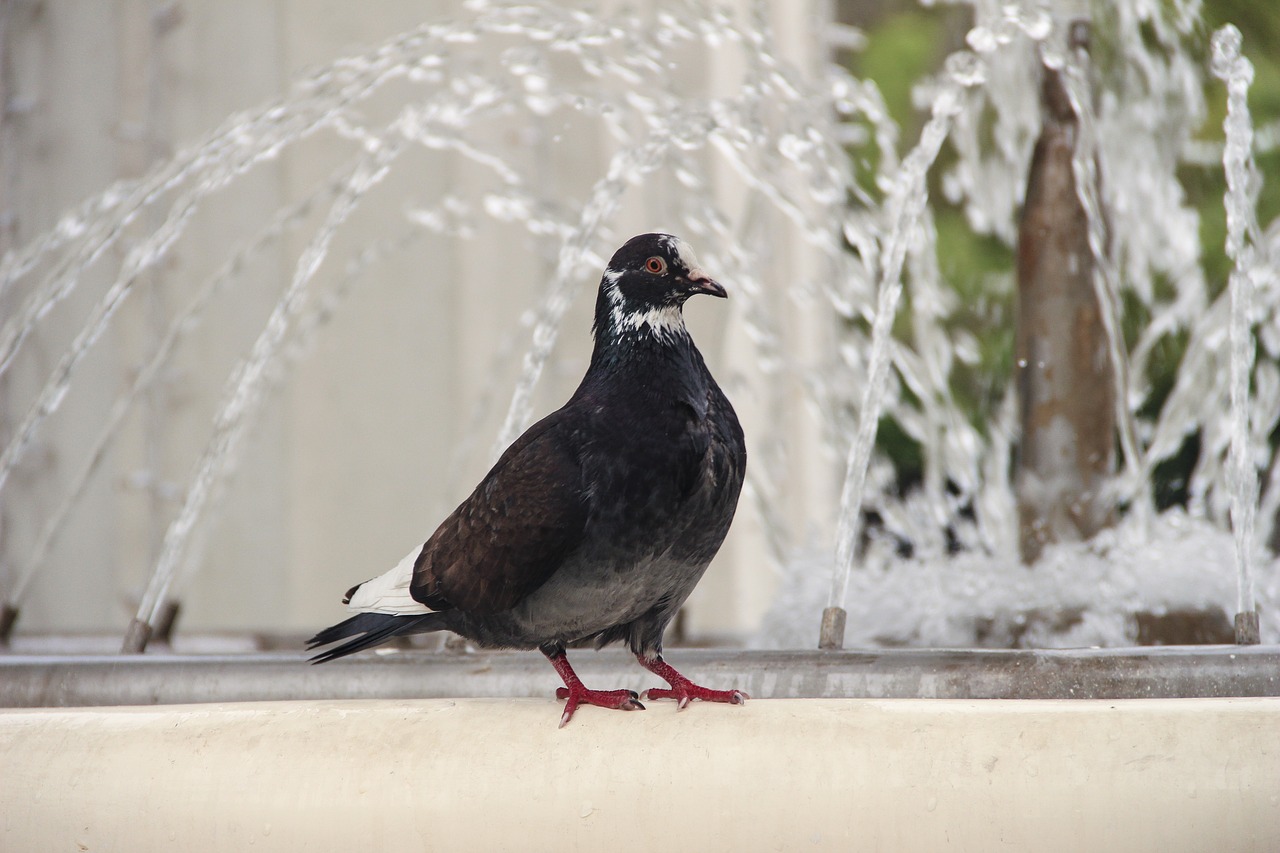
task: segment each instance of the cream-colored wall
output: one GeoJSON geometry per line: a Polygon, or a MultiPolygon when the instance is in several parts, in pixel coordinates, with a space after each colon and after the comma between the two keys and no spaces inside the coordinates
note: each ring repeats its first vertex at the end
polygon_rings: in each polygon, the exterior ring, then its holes
{"type": "MultiPolygon", "coordinates": [[[[536,309],[555,266],[557,241],[477,215],[474,240],[412,235],[405,211],[433,204],[448,193],[471,199],[492,181],[481,167],[463,162],[446,170],[422,151],[408,150],[337,235],[315,287],[331,287],[354,252],[378,239],[405,243],[359,278],[264,408],[212,524],[202,521],[199,570],[179,586],[187,627],[307,630],[340,618],[339,595],[351,584],[382,571],[424,538],[485,470],[530,336],[520,317],[536,309]]],[[[305,0],[165,3],[117,2],[11,4],[6,21],[10,96],[28,107],[6,127],[1,208],[17,217],[4,247],[20,246],[48,230],[59,216],[117,179],[132,178],[212,131],[231,115],[282,95],[299,75],[431,19],[446,18],[460,3],[385,0],[373,5],[305,0]]],[[[326,195],[306,214],[302,225],[255,252],[184,342],[148,407],[130,419],[25,600],[21,629],[123,628],[137,602],[167,523],[185,491],[233,365],[248,350],[331,206],[326,195]]],[[[274,211],[299,200],[357,153],[353,144],[330,133],[289,147],[286,156],[255,166],[202,204],[160,268],[142,275],[107,335],[81,367],[62,411],[48,421],[0,498],[0,584],[13,577],[107,411],[193,290],[262,231],[274,211]]],[[[798,376],[779,383],[762,376],[743,322],[744,299],[689,305],[689,324],[741,413],[756,460],[761,436],[786,436],[790,461],[782,472],[786,514],[794,530],[829,539],[835,474],[798,376]]],[[[774,581],[754,505],[745,501],[730,542],[691,602],[689,626],[697,634],[741,633],[752,626],[772,597],[774,581]]],[[[544,146],[549,129],[512,126],[486,144],[544,182],[539,192],[580,198],[604,172],[615,145],[591,127],[554,127],[579,144],[544,146]]],[[[780,284],[765,298],[780,318],[781,341],[806,368],[821,369],[830,347],[824,306],[795,304],[780,282],[825,274],[809,248],[784,223],[772,229],[766,279],[780,284]]],[[[95,268],[31,339],[0,389],[0,411],[9,430],[111,279],[95,268]]],[[[535,396],[535,414],[553,409],[572,391],[585,367],[593,295],[587,286],[577,296],[535,396]]],[[[662,178],[631,191],[613,229],[620,237],[670,225],[662,178]]],[[[808,7],[776,0],[771,12],[782,52],[802,64],[816,63],[808,7]]],[[[743,62],[726,51],[706,58],[704,78],[688,81],[691,91],[734,92],[743,62]]],[[[359,108],[362,117],[393,118],[409,91],[394,83],[359,108]]],[[[737,211],[744,192],[729,169],[719,169],[714,190],[724,210],[737,211]]],[[[129,228],[133,241],[153,234],[168,204],[152,206],[129,228]]],[[[0,305],[7,318],[26,293],[17,288],[0,305]]]]}

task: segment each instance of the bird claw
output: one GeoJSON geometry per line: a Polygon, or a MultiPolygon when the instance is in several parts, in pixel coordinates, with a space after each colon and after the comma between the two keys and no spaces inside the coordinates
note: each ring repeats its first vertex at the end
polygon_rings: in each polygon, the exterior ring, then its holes
{"type": "Polygon", "coordinates": [[[652,688],[643,692],[642,698],[650,700],[661,699],[677,699],[677,711],[685,710],[694,699],[704,701],[740,705],[744,705],[749,695],[739,690],[712,690],[690,682],[686,682],[670,688],[652,688]]]}
{"type": "Polygon", "coordinates": [[[640,697],[635,691],[627,690],[600,691],[583,688],[573,689],[562,687],[556,689],[556,698],[566,700],[566,705],[559,724],[560,729],[568,723],[579,706],[584,704],[612,709],[629,711],[636,710],[645,710],[645,706],[639,701],[640,697]]]}

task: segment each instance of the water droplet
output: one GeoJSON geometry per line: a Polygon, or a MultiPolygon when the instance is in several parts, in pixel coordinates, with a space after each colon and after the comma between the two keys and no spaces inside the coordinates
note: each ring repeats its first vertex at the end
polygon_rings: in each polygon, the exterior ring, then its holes
{"type": "Polygon", "coordinates": [[[1215,75],[1225,79],[1231,74],[1234,63],[1239,58],[1242,42],[1242,36],[1240,30],[1232,24],[1227,24],[1216,31],[1212,37],[1212,69],[1215,75]]]}
{"type": "Polygon", "coordinates": [[[807,141],[794,134],[785,134],[779,139],[778,146],[779,152],[787,159],[798,162],[806,156],[812,147],[807,141]]]}
{"type": "Polygon", "coordinates": [[[958,51],[948,56],[945,65],[948,75],[959,84],[966,87],[981,85],[986,82],[986,70],[985,63],[977,54],[964,51],[958,51]]]}
{"type": "Polygon", "coordinates": [[[982,53],[988,53],[994,51],[998,46],[995,34],[988,28],[984,26],[978,26],[971,29],[966,36],[966,41],[973,50],[982,53]]]}
{"type": "Polygon", "coordinates": [[[1052,30],[1052,18],[1047,12],[1041,9],[1034,9],[1021,18],[1020,24],[1024,32],[1035,41],[1042,41],[1048,37],[1052,30]]]}

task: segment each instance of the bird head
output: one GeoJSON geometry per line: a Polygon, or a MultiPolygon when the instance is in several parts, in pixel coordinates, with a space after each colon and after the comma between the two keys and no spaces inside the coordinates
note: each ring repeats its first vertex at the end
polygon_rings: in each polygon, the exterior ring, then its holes
{"type": "Polygon", "coordinates": [[[650,233],[633,237],[614,253],[602,277],[595,321],[595,333],[616,336],[649,335],[664,341],[687,336],[681,309],[686,300],[696,294],[707,294],[723,298],[727,297],[726,289],[702,271],[692,250],[684,240],[668,234],[650,233]]]}

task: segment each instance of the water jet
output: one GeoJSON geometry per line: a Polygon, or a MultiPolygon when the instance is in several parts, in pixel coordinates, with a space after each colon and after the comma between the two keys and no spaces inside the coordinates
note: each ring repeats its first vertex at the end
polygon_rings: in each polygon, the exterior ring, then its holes
{"type": "MultiPolygon", "coordinates": [[[[1114,39],[1115,66],[1101,71],[1061,19],[1035,4],[974,5],[963,46],[915,87],[926,117],[917,137],[893,119],[877,86],[825,61],[827,41],[863,46],[859,33],[779,3],[600,13],[472,2],[450,19],[422,24],[296,75],[294,84],[132,177],[73,201],[1,262],[0,597],[1,705],[67,709],[0,713],[7,767],[47,760],[39,745],[70,731],[130,733],[114,755],[144,768],[183,751],[182,741],[147,754],[137,745],[167,723],[210,739],[200,713],[235,730],[217,749],[245,750],[254,725],[318,727],[340,741],[344,715],[369,739],[444,716],[450,698],[478,722],[527,707],[465,699],[548,695],[553,683],[528,679],[522,657],[406,650],[318,673],[278,647],[336,615],[328,596],[357,563],[380,567],[440,516],[500,442],[562,396],[583,355],[560,330],[585,321],[580,293],[617,237],[656,227],[686,233],[734,292],[731,320],[708,331],[753,445],[749,489],[730,548],[686,618],[688,636],[756,650],[675,650],[711,668],[718,659],[755,679],[765,729],[788,715],[818,743],[827,717],[944,727],[958,719],[996,735],[1032,718],[1080,737],[1117,735],[1136,758],[1165,756],[1184,778],[1209,778],[1261,850],[1280,836],[1264,800],[1274,791],[1280,576],[1269,541],[1280,495],[1269,439],[1280,416],[1278,233],[1257,216],[1258,146],[1245,101],[1250,76],[1237,33],[1218,32],[1211,69],[1184,5],[1121,4],[1093,24],[1094,39],[1114,39]],[[1042,368],[1030,350],[977,405],[969,399],[989,327],[965,327],[981,302],[1006,313],[1014,286],[1012,262],[974,294],[948,281],[946,208],[1013,258],[1041,116],[1042,74],[1058,75],[1076,144],[1058,163],[1073,213],[1077,278],[1097,305],[1101,347],[1111,366],[1115,459],[1086,491],[1115,517],[1079,541],[1045,540],[1032,567],[1022,561],[1013,456],[1022,439],[1012,375],[1042,368]],[[1227,175],[1229,281],[1216,287],[1179,171],[1212,162],[1227,175]],[[1197,611],[1231,626],[1239,643],[1149,651],[1132,645],[1197,611]],[[1152,476],[1191,437],[1199,440],[1182,507],[1156,507],[1152,476]],[[876,437],[889,420],[920,452],[919,484],[899,489],[898,464],[876,437]],[[1204,94],[1216,74],[1228,93],[1225,133],[1206,126],[1204,94]],[[1153,719],[1188,749],[1163,754],[1132,734],[1153,719]],[[1170,388],[1154,388],[1152,362],[1176,343],[1182,354],[1170,388]],[[164,653],[146,646],[180,602],[184,618],[164,653]],[[1256,778],[1222,776],[1208,733],[1256,778]],[[812,674],[788,684],[769,677],[782,664],[812,674]]],[[[1008,763],[1068,762],[1043,743],[991,756],[1008,763]]],[[[682,737],[706,738],[722,717],[674,717],[682,737]]],[[[74,772],[99,782],[106,770],[83,763],[74,772]]],[[[1132,770],[1111,767],[1135,798],[1132,770]]],[[[625,737],[609,720],[592,737],[625,737]]]]}

